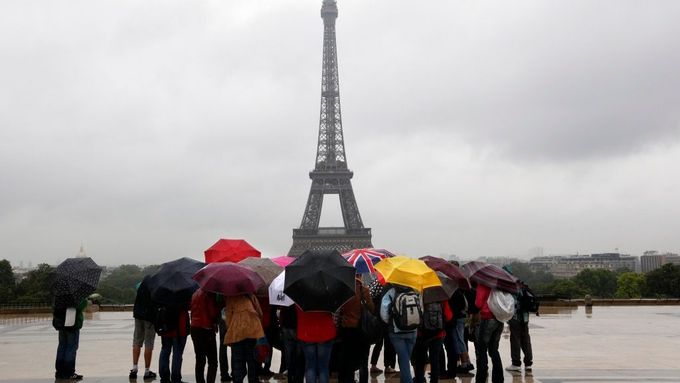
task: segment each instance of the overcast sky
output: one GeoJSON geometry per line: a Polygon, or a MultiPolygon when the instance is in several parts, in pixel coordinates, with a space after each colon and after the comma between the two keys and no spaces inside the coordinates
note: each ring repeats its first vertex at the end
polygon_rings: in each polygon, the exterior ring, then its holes
{"type": "MultiPolygon", "coordinates": [[[[342,112],[348,165],[355,173],[353,186],[364,224],[372,228],[374,245],[413,256],[455,254],[462,258],[511,255],[529,258],[529,249],[540,246],[547,255],[616,251],[637,255],[648,249],[680,252],[680,1],[664,1],[462,1],[340,0],[337,27],[342,112]]],[[[77,253],[82,241],[88,254],[103,265],[158,263],[186,255],[202,260],[202,252],[220,238],[245,238],[267,256],[285,255],[292,244],[292,228],[299,226],[311,183],[307,175],[314,165],[318,129],[322,43],[321,0],[102,1],[3,0],[0,4],[0,256],[14,263],[56,263],[77,253]]],[[[327,198],[321,224],[341,224],[337,198],[327,198]]]]}

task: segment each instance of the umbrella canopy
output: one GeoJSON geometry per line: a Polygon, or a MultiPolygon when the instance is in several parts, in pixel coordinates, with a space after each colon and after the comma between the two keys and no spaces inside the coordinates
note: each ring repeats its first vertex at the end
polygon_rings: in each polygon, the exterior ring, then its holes
{"type": "Polygon", "coordinates": [[[76,305],[95,291],[98,285],[102,270],[90,257],[78,257],[74,258],[68,258],[56,267],[53,287],[53,291],[55,295],[55,306],[60,308],[76,306],[76,305]]]}
{"type": "Polygon", "coordinates": [[[390,257],[390,258],[395,256],[397,255],[385,249],[379,248],[371,248],[372,251],[377,252],[382,254],[386,257],[390,257]]]}
{"type": "Polygon", "coordinates": [[[355,249],[342,254],[343,258],[349,263],[355,267],[357,273],[362,274],[375,272],[374,265],[376,264],[386,257],[386,255],[369,248],[363,248],[361,249],[355,249]]]}
{"type": "Polygon", "coordinates": [[[258,274],[264,281],[267,286],[283,271],[283,267],[277,264],[268,258],[262,258],[250,257],[238,262],[238,264],[248,266],[258,274]]]}
{"type": "Polygon", "coordinates": [[[236,263],[248,257],[261,257],[261,252],[253,247],[246,241],[242,239],[220,239],[212,246],[204,252],[205,259],[206,263],[221,262],[232,262],[236,263]]]}
{"type": "Polygon", "coordinates": [[[468,277],[471,281],[475,281],[480,284],[484,285],[493,289],[497,289],[513,293],[517,292],[519,288],[518,280],[516,278],[500,267],[492,264],[478,261],[472,261],[463,265],[461,269],[468,277]]]}
{"type": "Polygon", "coordinates": [[[204,263],[190,258],[185,257],[161,264],[160,268],[148,278],[147,283],[153,301],[160,304],[170,306],[178,306],[188,304],[194,291],[198,288],[198,284],[192,278],[195,273],[205,265],[204,263]]]}
{"type": "Polygon", "coordinates": [[[329,251],[315,251],[307,250],[297,260],[285,268],[286,272],[285,276],[284,291],[303,311],[323,311],[334,312],[355,294],[355,269],[345,261],[337,250],[329,251]]]}
{"type": "Polygon", "coordinates": [[[448,300],[453,294],[458,287],[457,283],[451,279],[441,272],[437,271],[436,273],[439,278],[441,282],[441,286],[436,286],[423,289],[423,302],[425,303],[438,302],[448,300]]]}
{"type": "Polygon", "coordinates": [[[293,300],[289,297],[283,292],[285,283],[285,269],[273,280],[268,289],[269,297],[269,301],[270,305],[285,306],[290,306],[294,304],[293,300]]]}
{"type": "Polygon", "coordinates": [[[466,275],[460,268],[453,264],[441,258],[432,256],[425,256],[420,258],[420,260],[424,261],[426,265],[436,271],[441,272],[445,275],[450,279],[456,282],[457,286],[465,290],[470,290],[470,284],[466,275]]]}
{"type": "Polygon", "coordinates": [[[227,296],[255,293],[266,285],[261,276],[248,266],[231,262],[219,262],[209,264],[199,270],[193,275],[193,279],[200,285],[203,290],[218,293],[227,296]]]}
{"type": "Polygon", "coordinates": [[[296,260],[296,258],[295,257],[285,256],[280,256],[272,259],[273,262],[281,266],[281,267],[285,267],[292,263],[292,262],[296,260]]]}
{"type": "Polygon", "coordinates": [[[403,256],[396,256],[391,258],[387,258],[378,263],[375,268],[386,283],[396,284],[412,288],[420,292],[429,287],[440,286],[441,282],[435,271],[428,267],[423,261],[403,256]]]}

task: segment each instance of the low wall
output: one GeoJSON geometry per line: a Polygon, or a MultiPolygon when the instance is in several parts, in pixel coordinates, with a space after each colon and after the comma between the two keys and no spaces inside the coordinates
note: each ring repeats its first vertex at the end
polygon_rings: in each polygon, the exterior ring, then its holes
{"type": "MultiPolygon", "coordinates": [[[[676,305],[680,305],[680,299],[675,298],[673,299],[591,299],[592,305],[595,306],[655,306],[676,305]]],[[[562,300],[558,299],[556,300],[540,300],[541,306],[556,307],[564,307],[585,306],[586,303],[585,299],[562,300]]]]}

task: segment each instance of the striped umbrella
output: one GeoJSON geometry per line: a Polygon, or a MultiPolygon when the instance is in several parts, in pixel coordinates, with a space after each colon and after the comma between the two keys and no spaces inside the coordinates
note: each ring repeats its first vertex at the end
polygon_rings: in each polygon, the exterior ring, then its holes
{"type": "Polygon", "coordinates": [[[383,253],[370,248],[365,248],[361,249],[355,249],[341,255],[351,264],[355,267],[358,274],[373,273],[375,270],[373,266],[388,256],[383,253]]]}

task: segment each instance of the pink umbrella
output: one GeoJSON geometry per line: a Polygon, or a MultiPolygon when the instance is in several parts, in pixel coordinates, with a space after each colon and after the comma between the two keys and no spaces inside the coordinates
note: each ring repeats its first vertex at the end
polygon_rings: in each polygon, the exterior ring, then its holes
{"type": "Polygon", "coordinates": [[[273,258],[272,261],[282,267],[286,267],[287,266],[295,260],[296,260],[296,258],[288,256],[278,256],[280,257],[273,258]]]}

